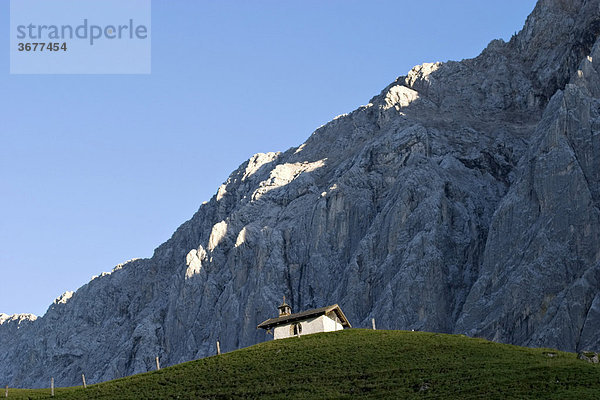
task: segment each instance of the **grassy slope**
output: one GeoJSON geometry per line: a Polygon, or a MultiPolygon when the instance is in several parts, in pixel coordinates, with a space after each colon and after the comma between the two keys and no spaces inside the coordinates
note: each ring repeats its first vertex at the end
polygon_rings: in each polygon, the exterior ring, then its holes
{"type": "MultiPolygon", "coordinates": [[[[355,329],[268,342],[219,356],[190,362],[157,371],[90,386],[85,391],[81,388],[57,389],[55,399],[186,399],[209,398],[223,399],[236,398],[354,398],[358,395],[376,398],[527,399],[532,398],[555,399],[600,399],[600,366],[577,360],[575,354],[505,345],[461,336],[416,332],[359,330],[355,329]],[[547,357],[548,352],[556,353],[556,357],[547,357]]],[[[49,398],[49,390],[10,390],[10,398],[49,398]]]]}

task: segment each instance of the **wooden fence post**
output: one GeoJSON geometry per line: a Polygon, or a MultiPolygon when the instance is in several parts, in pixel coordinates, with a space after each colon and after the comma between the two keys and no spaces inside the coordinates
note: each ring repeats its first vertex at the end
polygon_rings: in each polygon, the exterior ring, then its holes
{"type": "Polygon", "coordinates": [[[8,387],[9,389],[8,385],[6,385],[5,390],[5,398],[8,398],[8,387]]]}
{"type": "Polygon", "coordinates": [[[217,355],[221,355],[220,343],[218,339],[216,343],[217,349],[217,355]]]}
{"type": "Polygon", "coordinates": [[[375,330],[376,330],[375,318],[372,318],[372,329],[375,330]]]}
{"type": "Polygon", "coordinates": [[[85,381],[85,376],[86,375],[82,374],[82,378],[83,386],[84,389],[87,389],[86,380],[85,381]]]}
{"type": "Polygon", "coordinates": [[[160,370],[160,365],[159,358],[160,357],[156,356],[156,369],[159,370],[160,370]]]}
{"type": "Polygon", "coordinates": [[[51,396],[54,397],[54,379],[52,376],[51,381],[51,396]]]}

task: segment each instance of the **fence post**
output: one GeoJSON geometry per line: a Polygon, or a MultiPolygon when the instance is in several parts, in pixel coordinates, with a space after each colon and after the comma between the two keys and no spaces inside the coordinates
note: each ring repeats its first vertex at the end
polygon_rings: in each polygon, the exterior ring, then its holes
{"type": "Polygon", "coordinates": [[[6,385],[5,390],[5,398],[8,398],[8,387],[9,389],[8,385],[6,385]]]}
{"type": "Polygon", "coordinates": [[[51,381],[51,397],[54,397],[54,379],[52,376],[51,381]]]}
{"type": "Polygon", "coordinates": [[[159,370],[160,370],[160,365],[159,358],[160,357],[156,356],[156,369],[159,370]]]}
{"type": "Polygon", "coordinates": [[[85,381],[85,376],[86,375],[82,374],[82,378],[83,386],[84,389],[87,389],[86,380],[85,381]]]}
{"type": "Polygon", "coordinates": [[[372,329],[375,330],[376,330],[375,318],[372,318],[372,329]]]}
{"type": "Polygon", "coordinates": [[[217,349],[217,355],[221,355],[220,343],[218,339],[216,343],[217,349]]]}

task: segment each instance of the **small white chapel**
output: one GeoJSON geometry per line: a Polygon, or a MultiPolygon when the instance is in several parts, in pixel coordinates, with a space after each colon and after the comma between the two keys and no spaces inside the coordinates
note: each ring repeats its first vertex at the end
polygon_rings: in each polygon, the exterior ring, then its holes
{"type": "Polygon", "coordinates": [[[269,319],[256,326],[269,331],[273,330],[274,340],[309,334],[324,332],[338,331],[351,326],[341,309],[337,304],[329,306],[301,312],[293,314],[290,305],[286,304],[284,296],[283,304],[278,307],[279,317],[269,319]]]}

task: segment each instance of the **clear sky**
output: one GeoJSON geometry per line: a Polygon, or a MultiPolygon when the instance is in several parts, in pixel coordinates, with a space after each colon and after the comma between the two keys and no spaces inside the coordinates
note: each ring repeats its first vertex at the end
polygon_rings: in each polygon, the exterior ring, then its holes
{"type": "Polygon", "coordinates": [[[474,57],[494,38],[508,39],[521,28],[536,2],[532,0],[481,1],[327,0],[252,0],[224,1],[152,0],[152,75],[107,76],[9,75],[9,1],[0,1],[0,42],[5,49],[0,54],[0,300],[0,312],[43,314],[54,299],[66,290],[76,290],[94,276],[130,258],[150,257],[155,247],[167,240],[178,226],[191,217],[235,168],[255,152],[282,151],[302,143],[318,126],[367,102],[398,76],[424,62],[455,60],[474,57]]]}

